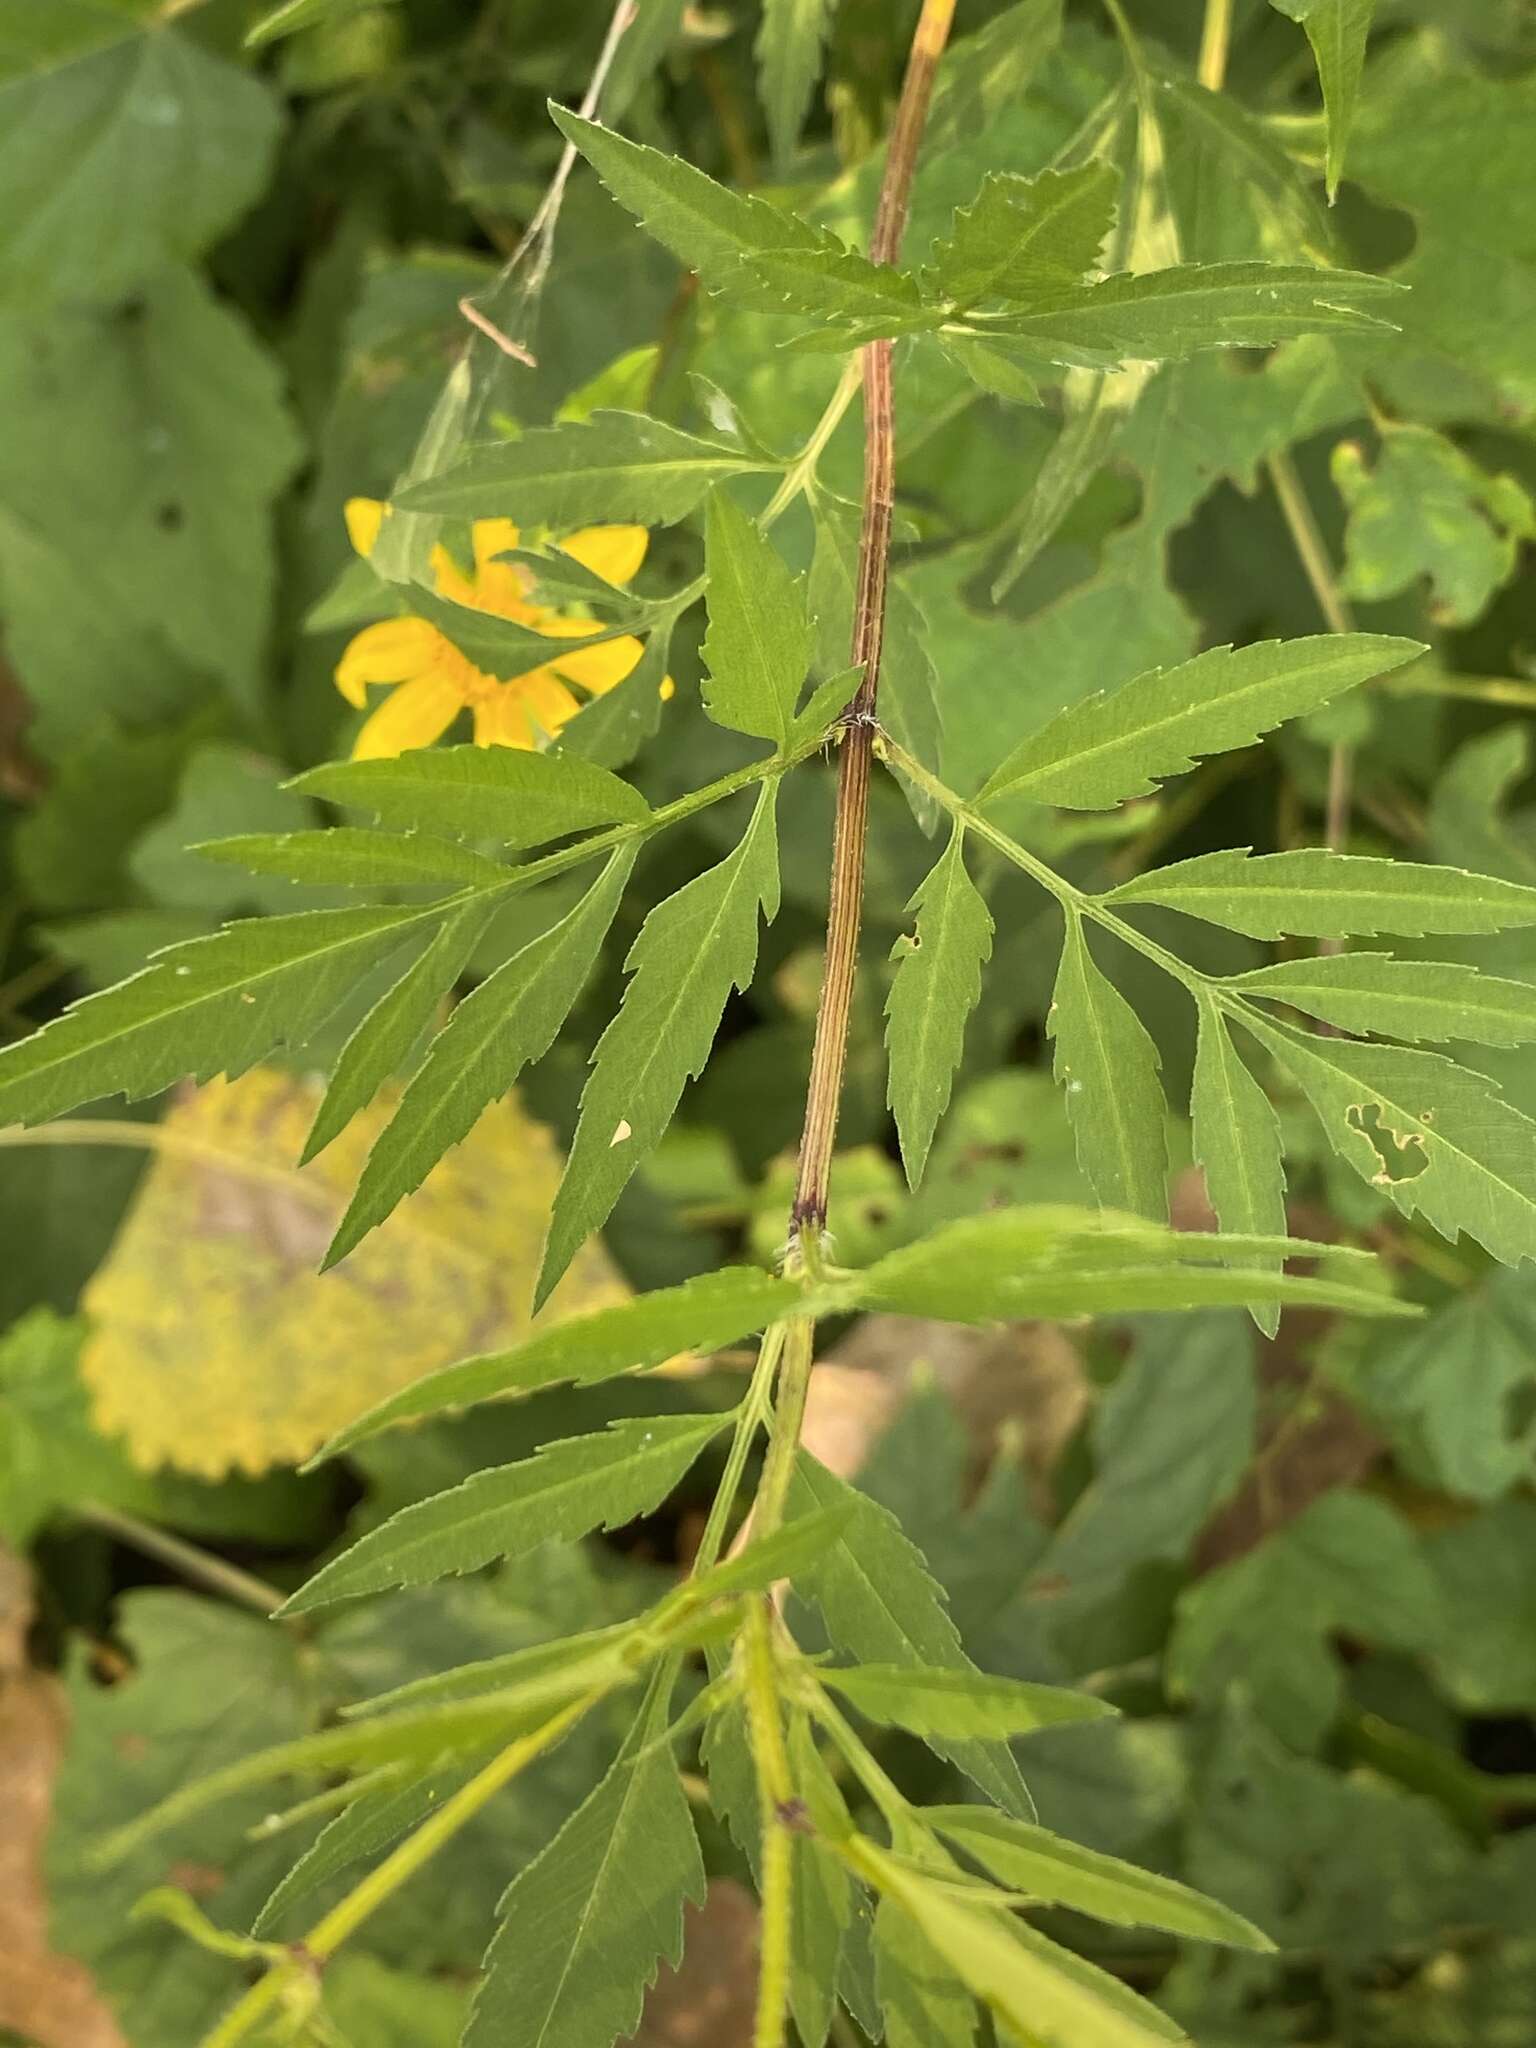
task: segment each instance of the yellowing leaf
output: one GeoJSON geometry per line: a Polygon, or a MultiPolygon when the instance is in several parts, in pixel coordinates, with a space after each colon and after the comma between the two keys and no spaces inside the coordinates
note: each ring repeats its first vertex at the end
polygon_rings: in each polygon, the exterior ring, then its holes
{"type": "MultiPolygon", "coordinates": [[[[113,1247],[83,1297],[93,1329],[81,1359],[98,1426],[123,1435],[135,1462],[213,1475],[297,1462],[360,1413],[425,1374],[469,1353],[506,1347],[528,1333],[534,1275],[561,1164],[552,1141],[508,1096],[494,1106],[392,1217],[331,1272],[317,1269],[369,1149],[395,1107],[399,1090],[389,1089],[313,1163],[294,1167],[319,1098],[319,1083],[260,1066],[235,1083],[220,1082],[187,1094],[165,1118],[157,1151],[113,1247]]],[[[624,1299],[627,1291],[601,1246],[592,1241],[578,1254],[540,1323],[624,1299]]]]}

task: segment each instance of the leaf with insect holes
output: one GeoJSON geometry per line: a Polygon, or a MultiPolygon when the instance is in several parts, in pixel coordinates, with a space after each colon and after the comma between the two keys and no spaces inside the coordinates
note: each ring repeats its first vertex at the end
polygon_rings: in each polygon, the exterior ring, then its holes
{"type": "Polygon", "coordinates": [[[1398,959],[1382,953],[1358,952],[1282,961],[1229,978],[1227,986],[1294,1007],[1352,1034],[1372,1034],[1418,1042],[1462,1041],[1507,1048],[1536,1041],[1536,984],[1496,976],[1469,965],[1398,959]]]}
{"type": "Polygon", "coordinates": [[[304,1165],[324,1150],[405,1066],[413,1048],[435,1019],[439,1005],[453,988],[489,924],[494,906],[473,901],[444,920],[390,990],[372,1007],[349,1036],[338,1057],[298,1163],[304,1165]]]}
{"type": "Polygon", "coordinates": [[[702,651],[706,672],[702,687],[705,709],[718,725],[784,746],[793,724],[795,705],[810,667],[812,644],[802,588],[766,535],[720,490],[707,501],[705,553],[708,623],[702,651]]]}
{"type": "Polygon", "coordinates": [[[704,1898],[705,1876],[688,1802],[668,1747],[628,1750],[537,1857],[520,1871],[498,1907],[498,1928],[486,1958],[463,2048],[606,2048],[634,2032],[660,1961],[676,1964],[683,1949],[683,1905],[704,1898]]]}
{"type": "Polygon", "coordinates": [[[1157,2044],[1185,2040],[1181,2028],[1110,1974],[1051,1942],[1024,1923],[999,1913],[984,1889],[969,1898],[942,1881],[943,1871],[928,1872],[860,1837],[847,1851],[848,1861],[919,1930],[964,1985],[1015,2036],[1044,2048],[1157,2048],[1157,2044]]]}
{"type": "Polygon", "coordinates": [[[359,980],[412,937],[436,928],[450,906],[437,904],[423,908],[355,908],[309,911],[235,923],[219,932],[169,947],[129,981],[76,1003],[33,1035],[0,1051],[0,1122],[38,1122],[111,1094],[141,1100],[185,1077],[239,1076],[279,1045],[302,1046],[351,993],[359,980]]]}
{"type": "Polygon", "coordinates": [[[818,1673],[821,1682],[847,1699],[863,1716],[879,1725],[899,1727],[925,1738],[996,1740],[1025,1735],[1047,1727],[1103,1718],[1116,1710],[1100,1699],[1058,1687],[996,1677],[980,1672],[917,1666],[868,1664],[848,1667],[825,1666],[818,1673]]]}
{"type": "Polygon", "coordinates": [[[561,1384],[589,1384],[662,1363],[685,1351],[711,1352],[744,1337],[800,1306],[807,1297],[795,1283],[748,1267],[729,1267],[539,1330],[512,1350],[460,1361],[423,1378],[364,1413],[327,1443],[321,1456],[337,1456],[394,1424],[561,1384]]]}
{"type": "Polygon", "coordinates": [[[673,524],[691,512],[712,486],[736,475],[776,473],[778,466],[728,441],[697,436],[636,413],[599,409],[586,421],[568,421],[526,432],[515,440],[479,447],[445,470],[398,493],[398,503],[405,511],[477,518],[503,516],[507,504],[515,504],[521,518],[563,531],[593,522],[633,521],[650,525],[673,524]]]}
{"type": "Polygon", "coordinates": [[[1066,1906],[1111,1924],[1155,1928],[1190,1938],[1264,1951],[1274,1946],[1268,1937],[1241,1916],[1183,1884],[1082,1846],[1046,1829],[976,1806],[921,1808],[921,1819],[985,1869],[997,1882],[1044,1904],[1066,1906]]]}
{"type": "Polygon", "coordinates": [[[1089,952],[1079,916],[1068,917],[1065,942],[1046,1027],[1055,1047],[1054,1072],[1065,1089],[1080,1164],[1102,1204],[1159,1219],[1167,1214],[1166,1112],[1156,1048],[1133,1009],[1098,969],[1089,952]]]}
{"type": "Polygon", "coordinates": [[[910,1186],[919,1184],[936,1126],[947,1104],[962,1054],[966,1023],[981,994],[983,968],[991,953],[994,922],[964,863],[963,828],[957,825],[946,850],[905,907],[917,916],[913,937],[898,941],[893,956],[897,964],[886,1006],[889,1065],[888,1091],[910,1186]]]}
{"type": "Polygon", "coordinates": [[[971,205],[955,213],[949,240],[934,247],[933,285],[940,294],[965,306],[994,298],[1028,300],[1040,292],[1076,283],[1094,265],[1113,218],[1120,177],[1111,165],[1098,160],[1065,172],[1048,171],[1029,179],[1013,173],[989,173],[971,205]]]}
{"type": "Polygon", "coordinates": [[[440,1158],[467,1135],[486,1106],[508,1093],[525,1067],[546,1054],[592,971],[634,865],[633,847],[615,851],[594,885],[565,917],[513,954],[456,1007],[407,1086],[392,1119],[376,1142],[325,1260],[328,1266],[342,1258],[424,1180],[440,1158]]]}
{"type": "Polygon", "coordinates": [[[835,0],[766,0],[754,49],[758,67],[759,95],[777,164],[787,164],[799,141],[831,29],[835,0]]]}
{"type": "Polygon", "coordinates": [[[1440,1055],[1397,1047],[1320,1038],[1253,1016],[1243,1020],[1307,1095],[1334,1149],[1405,1215],[1419,1215],[1450,1240],[1465,1231],[1506,1265],[1536,1256],[1536,1125],[1502,1097],[1494,1083],[1440,1055]]]}
{"type": "Polygon", "coordinates": [[[1346,148],[1359,94],[1366,51],[1376,0],[1272,0],[1272,4],[1283,14],[1302,25],[1312,48],[1324,100],[1327,123],[1326,179],[1329,202],[1334,201],[1343,172],[1346,148]]]}
{"type": "MultiPolygon", "coordinates": [[[[1198,999],[1198,1038],[1191,1094],[1194,1158],[1204,1171],[1207,1194],[1222,1231],[1282,1236],[1286,1229],[1285,1177],[1278,1117],[1266,1093],[1244,1065],[1219,1005],[1202,990],[1198,999]]],[[[1272,1338],[1279,1324],[1277,1305],[1254,1309],[1255,1322],[1272,1338]]]]}
{"type": "Polygon", "coordinates": [[[750,985],[756,965],[760,914],[771,922],[779,906],[779,879],[773,782],[763,786],[748,829],[733,853],[651,910],[625,963],[631,975],[619,1011],[597,1044],[564,1177],[556,1200],[536,1299],[541,1303],[583,1241],[603,1224],[630,1177],[662,1137],[688,1080],[703,1071],[729,995],[750,985]]]}
{"type": "Polygon", "coordinates": [[[1105,900],[1116,904],[1152,902],[1257,939],[1305,936],[1475,934],[1536,925],[1536,888],[1447,866],[1347,855],[1320,848],[1256,855],[1243,848],[1207,853],[1143,874],[1111,891],[1105,900]]]}
{"type": "Polygon", "coordinates": [[[975,324],[978,334],[1014,336],[1033,347],[1046,361],[1092,369],[1113,368],[1124,362],[1177,360],[1210,348],[1266,346],[1309,333],[1384,332],[1390,324],[1358,309],[1352,301],[1391,298],[1402,290],[1391,281],[1365,273],[1255,262],[1182,265],[1159,271],[1117,274],[1097,284],[1086,284],[1041,295],[1025,310],[975,324]]]}
{"type": "Polygon", "coordinates": [[[596,1435],[559,1439],[521,1463],[479,1472],[459,1486],[417,1502],[370,1531],[308,1581],[286,1604],[283,1613],[299,1614],[332,1601],[401,1586],[425,1584],[496,1561],[520,1558],[546,1540],[568,1540],[598,1528],[617,1527],[655,1509],[679,1482],[711,1439],[729,1424],[729,1415],[635,1417],[596,1435]]]}
{"type": "MultiPolygon", "coordinates": [[[[849,1518],[837,1539],[804,1574],[798,1589],[820,1609],[832,1639],[843,1653],[906,1668],[935,1668],[969,1675],[976,1671],[963,1649],[942,1592],[897,1521],[883,1507],[837,1477],[806,1452],[800,1452],[787,1511],[791,1525],[819,1510],[841,1509],[849,1518]]],[[[930,1746],[952,1761],[1005,1810],[1033,1818],[1033,1808],[1015,1760],[1003,1743],[934,1735],[930,1746]]]]}
{"type": "Polygon", "coordinates": [[[599,124],[551,104],[551,116],[569,141],[581,152],[619,203],[682,262],[715,286],[736,274],[742,256],[787,250],[838,250],[841,245],[828,233],[761,199],[728,190],[688,163],[622,137],[599,124]]]}
{"type": "Polygon", "coordinates": [[[980,800],[1025,796],[1037,802],[1073,809],[1109,809],[1129,798],[1151,793],[1159,779],[1187,771],[1205,756],[1249,745],[1274,726],[1321,707],[1342,693],[1425,652],[1422,643],[1385,635],[1329,635],[1211,649],[1174,668],[1150,670],[1109,695],[1098,694],[1066,709],[1025,740],[989,777],[980,800]]]}
{"type": "Polygon", "coordinates": [[[327,886],[385,888],[451,884],[474,886],[506,880],[509,871],[502,864],[455,841],[416,831],[397,833],[363,827],[336,826],[328,829],[275,834],[250,834],[204,843],[189,849],[202,857],[240,867],[253,874],[277,876],[299,882],[327,886]]]}
{"type": "Polygon", "coordinates": [[[340,805],[369,812],[384,823],[403,829],[466,838],[491,838],[508,847],[524,849],[567,834],[615,824],[643,823],[652,815],[642,795],[613,773],[571,755],[502,747],[461,746],[410,750],[396,757],[324,764],[295,778],[291,786],[340,805]]]}

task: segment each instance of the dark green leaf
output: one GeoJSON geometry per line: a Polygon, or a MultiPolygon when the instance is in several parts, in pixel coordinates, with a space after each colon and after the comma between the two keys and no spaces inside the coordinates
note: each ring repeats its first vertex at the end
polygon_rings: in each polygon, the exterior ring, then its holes
{"type": "Polygon", "coordinates": [[[784,746],[790,732],[795,705],[811,663],[811,635],[800,587],[769,539],[718,489],[709,498],[706,523],[706,562],[709,623],[702,650],[707,672],[703,685],[705,708],[717,724],[784,746]]]}

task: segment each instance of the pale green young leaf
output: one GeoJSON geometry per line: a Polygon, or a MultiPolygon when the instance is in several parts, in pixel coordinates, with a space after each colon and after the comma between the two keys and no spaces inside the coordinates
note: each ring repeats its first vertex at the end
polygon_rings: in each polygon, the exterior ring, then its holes
{"type": "Polygon", "coordinates": [[[1102,1700],[1058,1687],[996,1677],[975,1671],[893,1664],[825,1667],[817,1673],[822,1683],[847,1698],[864,1717],[880,1725],[899,1727],[925,1738],[998,1740],[1024,1735],[1045,1727],[1099,1719],[1116,1711],[1102,1700]]]}
{"type": "Polygon", "coordinates": [[[909,1185],[920,1182],[934,1132],[947,1104],[962,1055],[966,1023],[981,994],[983,968],[991,953],[994,925],[986,904],[965,868],[962,827],[956,826],[947,848],[908,903],[907,913],[917,913],[913,937],[898,940],[893,956],[897,964],[886,1006],[889,1067],[888,1096],[897,1126],[909,1185]]]}
{"type": "Polygon", "coordinates": [[[1028,300],[1038,293],[1076,283],[1094,265],[1113,218],[1119,178],[1111,164],[1092,161],[1067,172],[1048,171],[1030,179],[1011,173],[991,173],[985,178],[973,204],[956,212],[949,239],[934,248],[934,283],[940,294],[964,306],[993,298],[1028,300]]]}
{"type": "Polygon", "coordinates": [[[280,127],[277,104],[267,87],[166,25],[116,40],[56,69],[13,77],[0,85],[0,186],[7,198],[0,234],[0,300],[33,303],[73,299],[108,305],[156,272],[193,260],[248,207],[260,191],[280,127]]]}
{"type": "Polygon", "coordinates": [[[637,790],[606,770],[566,753],[467,746],[410,750],[392,758],[322,764],[295,778],[291,786],[340,805],[369,812],[385,823],[409,831],[444,833],[463,838],[492,838],[511,848],[527,848],[564,835],[610,824],[645,822],[651,811],[637,790]]]}
{"type": "Polygon", "coordinates": [[[1145,2048],[1186,2038],[1173,2022],[1114,1978],[987,1904],[958,1897],[933,1877],[861,1839],[846,1852],[854,1868],[900,1908],[966,1986],[1005,2026],[1039,2048],[1145,2048]]]}
{"type": "MultiPolygon", "coordinates": [[[[1219,1006],[1203,992],[1200,998],[1197,1047],[1191,1094],[1194,1158],[1204,1171],[1207,1194],[1222,1231],[1281,1236],[1286,1228],[1285,1177],[1278,1118],[1267,1095],[1242,1062],[1219,1006]]],[[[1278,1326],[1278,1307],[1272,1305],[1253,1311],[1260,1328],[1272,1338],[1278,1326]]]]}
{"type": "Polygon", "coordinates": [[[1080,1165],[1103,1205],[1160,1219],[1167,1214],[1166,1112],[1156,1048],[1134,1011],[1092,961],[1078,915],[1068,917],[1063,952],[1046,1027],[1055,1047],[1054,1071],[1065,1090],[1080,1165]]]}
{"type": "Polygon", "coordinates": [[[737,271],[738,259],[747,254],[792,249],[836,249],[839,245],[824,231],[761,199],[733,192],[684,161],[632,141],[553,104],[551,118],[594,168],[617,201],[682,262],[716,285],[737,271]]]}
{"type": "Polygon", "coordinates": [[[1386,298],[1401,290],[1392,281],[1364,273],[1255,262],[1180,265],[1167,270],[1117,274],[1101,282],[1043,294],[1027,310],[985,322],[977,331],[1016,336],[1031,343],[1046,360],[1087,368],[1113,368],[1124,361],[1176,360],[1209,348],[1265,346],[1308,333],[1381,331],[1389,324],[1360,310],[1353,301],[1386,298]]]}
{"type": "Polygon", "coordinates": [[[975,2001],[946,1961],[893,1901],[883,1898],[876,1907],[874,1926],[876,1983],[884,2021],[886,2048],[974,2048],[979,2018],[975,2001]]]}
{"type": "Polygon", "coordinates": [[[567,1540],[600,1528],[616,1527],[654,1509],[674,1489],[709,1441],[727,1425],[729,1416],[692,1414],[678,1417],[640,1417],[615,1424],[605,1433],[557,1440],[526,1461],[477,1473],[463,1484],[412,1505],[371,1531],[316,1574],[285,1604],[284,1614],[303,1613],[332,1601],[401,1586],[423,1584],[526,1554],[546,1540],[567,1540]]]}
{"type": "Polygon", "coordinates": [[[1346,1032],[1425,1042],[1463,1041],[1507,1048],[1536,1041],[1536,985],[1493,975],[1468,965],[1397,959],[1383,953],[1357,952],[1282,961],[1230,978],[1229,986],[1295,1007],[1346,1032]]]}
{"type": "Polygon", "coordinates": [[[479,447],[442,473],[399,492],[398,502],[405,511],[470,517],[503,516],[508,504],[517,506],[520,518],[565,531],[592,522],[631,520],[649,524],[671,524],[687,516],[714,485],[736,475],[771,472],[777,467],[730,442],[691,434],[636,413],[599,410],[587,420],[534,429],[509,442],[479,447]]]}
{"type": "Polygon", "coordinates": [[[942,343],[948,356],[985,392],[1013,403],[1036,405],[1040,403],[1039,366],[1031,361],[1027,366],[1013,357],[1005,344],[982,339],[975,335],[955,333],[943,336],[942,343]]]}
{"type": "Polygon", "coordinates": [[[1152,902],[1254,938],[1488,933],[1536,924],[1536,888],[1447,866],[1346,855],[1319,848],[1254,855],[1244,848],[1212,852],[1147,872],[1113,890],[1106,900],[1116,903],[1152,902]]]}
{"type": "Polygon", "coordinates": [[[849,1297],[863,1307],[966,1323],[1288,1301],[1346,1307],[1363,1314],[1413,1313],[1377,1292],[1343,1283],[1284,1275],[1274,1270],[1277,1260],[1292,1256],[1316,1257],[1337,1249],[1288,1238],[1176,1231],[1137,1218],[1051,1204],[992,1211],[958,1220],[880,1259],[849,1282],[849,1297]],[[1240,1260],[1241,1270],[1211,1270],[1240,1260]]]}
{"type": "Polygon", "coordinates": [[[437,924],[448,906],[439,903],[423,908],[364,908],[310,911],[246,921],[168,948],[132,979],[77,1003],[33,1035],[0,1051],[0,1123],[42,1121],[89,1101],[120,1093],[131,1101],[157,1093],[183,1077],[205,1080],[220,1072],[235,1078],[280,1045],[301,1046],[352,991],[358,979],[414,935],[437,924]]]}
{"type": "MultiPolygon", "coordinates": [[[[837,1538],[803,1574],[799,1590],[819,1607],[832,1639],[844,1653],[903,1668],[936,1668],[966,1674],[975,1673],[947,1609],[943,1593],[893,1516],[802,1451],[797,1463],[788,1509],[792,1524],[818,1510],[840,1509],[848,1518],[837,1538]]],[[[1016,1762],[1003,1743],[935,1736],[931,1746],[954,1762],[992,1799],[1009,1811],[1033,1818],[1033,1808],[1016,1762]]]]}
{"type": "Polygon", "coordinates": [[[187,849],[204,858],[240,867],[249,872],[323,886],[386,888],[448,883],[475,885],[505,880],[509,871],[499,862],[459,843],[416,831],[397,833],[369,828],[339,826],[328,829],[274,834],[245,834],[200,844],[187,849]]]}
{"type": "Polygon", "coordinates": [[[1244,1020],[1306,1093],[1334,1149],[1405,1215],[1419,1215],[1450,1240],[1465,1231],[1505,1264],[1516,1264],[1536,1253],[1536,1124],[1505,1100],[1491,1081],[1435,1053],[1309,1035],[1254,1017],[1244,1020]]]}
{"type": "Polygon", "coordinates": [[[1360,87],[1375,0],[1271,0],[1280,12],[1302,25],[1311,44],[1323,94],[1327,123],[1326,183],[1330,204],[1336,198],[1360,87]]]}
{"type": "Polygon", "coordinates": [[[616,850],[593,886],[565,917],[513,954],[456,1007],[405,1090],[393,1117],[376,1141],[325,1260],[328,1266],[340,1259],[422,1182],[440,1158],[469,1133],[484,1108],[510,1091],[522,1069],[546,1054],[589,978],[636,858],[633,847],[616,850]]]}
{"type": "Polygon", "coordinates": [[[739,1340],[794,1310],[806,1299],[796,1283],[749,1267],[729,1267],[540,1329],[513,1349],[457,1362],[414,1382],[364,1414],[329,1442],[317,1458],[338,1456],[395,1424],[564,1383],[583,1385],[653,1366],[690,1351],[707,1353],[739,1340]]]}
{"type": "Polygon", "coordinates": [[[779,877],[774,806],[777,784],[764,784],[748,829],[734,852],[651,910],[625,963],[631,973],[620,1008],[597,1044],[565,1173],[554,1207],[536,1298],[544,1301],[581,1243],[602,1225],[632,1174],[661,1138],[688,1080],[703,1071],[729,994],[749,987],[756,965],[760,912],[770,923],[779,906],[779,877]]]}
{"type": "Polygon", "coordinates": [[[702,652],[707,673],[702,686],[705,710],[719,725],[784,746],[792,726],[795,705],[810,666],[812,643],[801,587],[768,537],[719,489],[707,501],[705,551],[708,621],[702,652]]]}
{"type": "Polygon", "coordinates": [[[343,1045],[305,1144],[300,1164],[305,1164],[323,1150],[405,1065],[414,1047],[433,1022],[439,1004],[458,980],[490,921],[493,906],[473,900],[446,918],[391,989],[367,1012],[343,1045]]]}
{"type": "Polygon", "coordinates": [[[922,1809],[922,1818],[1010,1890],[1025,1893],[1046,1905],[1066,1906],[1112,1924],[1158,1928],[1190,1938],[1259,1950],[1274,1948],[1268,1937],[1238,1914],[1182,1884],[1072,1842],[1045,1829],[975,1805],[922,1809]]]}
{"type": "Polygon", "coordinates": [[[1132,797],[1149,794],[1161,778],[1185,772],[1205,756],[1249,745],[1280,723],[1321,707],[1342,693],[1425,652],[1420,642],[1386,636],[1328,634],[1295,640],[1262,642],[1242,648],[1215,647],[1176,667],[1148,671],[1110,695],[1097,694],[1061,712],[1024,741],[987,780],[981,799],[1021,796],[1067,809],[1108,809],[1132,797]]]}
{"type": "Polygon", "coordinates": [[[636,1623],[620,1622],[555,1640],[535,1643],[499,1656],[481,1659],[413,1680],[349,1706],[343,1713],[348,1720],[473,1698],[487,1692],[542,1692],[555,1681],[554,1702],[588,1691],[604,1673],[619,1670],[613,1654],[636,1637],[636,1623]]]}
{"type": "Polygon", "coordinates": [[[759,94],[777,164],[787,164],[797,146],[822,63],[825,44],[830,33],[836,0],[765,0],[760,27],[754,47],[758,68],[759,94]]]}
{"type": "Polygon", "coordinates": [[[683,1905],[703,1900],[705,1876],[689,1809],[672,1756],[665,1748],[643,1748],[620,1756],[607,1775],[537,1857],[520,1872],[503,1899],[465,2039],[465,2048],[610,2048],[639,2024],[644,1995],[663,1959],[675,1965],[683,1948],[683,1905]]]}

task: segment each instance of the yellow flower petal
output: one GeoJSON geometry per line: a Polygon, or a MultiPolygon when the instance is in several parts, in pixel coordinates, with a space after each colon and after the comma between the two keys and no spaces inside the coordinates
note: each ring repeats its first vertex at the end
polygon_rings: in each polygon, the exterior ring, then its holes
{"type": "Polygon", "coordinates": [[[550,670],[535,671],[517,683],[517,694],[532,713],[545,733],[553,738],[580,709],[578,701],[550,670]]]}
{"type": "Polygon", "coordinates": [[[534,738],[527,714],[517,692],[503,687],[492,695],[478,699],[473,703],[474,733],[475,744],[484,747],[499,745],[528,750],[534,747],[534,738]]]}
{"type": "Polygon", "coordinates": [[[393,691],[364,724],[353,747],[353,759],[390,758],[410,748],[430,745],[450,726],[465,701],[461,691],[441,675],[422,673],[393,691]]]}
{"type": "Polygon", "coordinates": [[[622,636],[585,650],[576,649],[553,656],[549,666],[559,675],[568,679],[590,694],[601,695],[612,689],[630,673],[640,659],[643,649],[640,641],[631,636],[622,636]]]}
{"type": "Polygon", "coordinates": [[[558,548],[609,582],[626,585],[637,572],[645,559],[648,546],[648,532],[644,526],[618,525],[583,529],[558,542],[558,548]]]}
{"type": "Polygon", "coordinates": [[[371,555],[383,521],[389,509],[382,501],[360,497],[348,499],[344,507],[344,516],[350,541],[356,553],[365,559],[371,555]]]}
{"type": "Polygon", "coordinates": [[[366,627],[351,640],[335,670],[335,681],[342,694],[357,708],[364,708],[368,684],[398,684],[428,669],[445,644],[437,629],[422,619],[405,617],[385,620],[366,627]]]}
{"type": "Polygon", "coordinates": [[[504,517],[474,521],[472,529],[472,544],[476,569],[482,569],[497,556],[515,548],[519,545],[520,530],[514,522],[504,517]]]}

